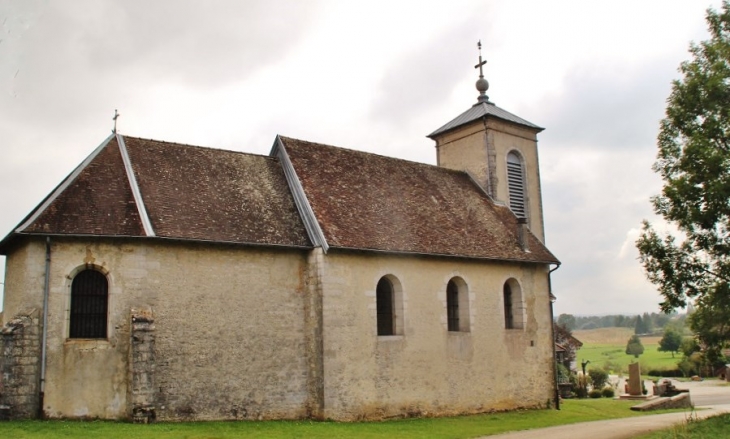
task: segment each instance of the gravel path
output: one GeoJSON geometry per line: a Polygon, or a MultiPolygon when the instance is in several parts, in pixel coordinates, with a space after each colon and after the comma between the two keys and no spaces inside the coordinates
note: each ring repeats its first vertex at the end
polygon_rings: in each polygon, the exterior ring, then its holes
{"type": "Polygon", "coordinates": [[[675,382],[678,388],[690,388],[690,395],[698,410],[691,412],[654,415],[582,423],[521,431],[489,436],[485,436],[484,439],[578,439],[582,438],[599,439],[627,439],[643,434],[667,428],[672,425],[685,422],[690,416],[695,419],[700,419],[725,413],[730,413],[730,387],[718,385],[717,381],[682,383],[675,382]],[[703,401],[711,402],[711,405],[702,405],[703,401]]]}

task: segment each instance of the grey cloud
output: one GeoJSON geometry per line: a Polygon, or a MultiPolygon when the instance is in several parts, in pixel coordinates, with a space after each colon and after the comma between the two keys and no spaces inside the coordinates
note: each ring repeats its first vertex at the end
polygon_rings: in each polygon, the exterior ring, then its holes
{"type": "Polygon", "coordinates": [[[653,146],[659,121],[663,116],[665,100],[669,93],[671,80],[676,77],[677,62],[673,59],[665,59],[658,62],[654,62],[644,70],[625,76],[619,70],[615,71],[600,70],[594,67],[584,67],[575,71],[564,80],[565,93],[554,97],[539,104],[542,109],[540,119],[549,128],[542,137],[557,145],[568,145],[579,146],[588,145],[592,148],[607,149],[621,149],[653,146]]]}
{"type": "Polygon", "coordinates": [[[476,82],[477,77],[473,68],[477,58],[476,42],[479,37],[487,38],[487,35],[480,35],[480,29],[488,25],[488,20],[483,16],[477,15],[453,27],[430,41],[426,41],[416,50],[401,59],[387,70],[379,85],[369,117],[378,122],[399,125],[410,119],[414,119],[431,109],[441,107],[453,89],[465,75],[471,74],[476,82]]]}
{"type": "Polygon", "coordinates": [[[242,81],[274,61],[278,61],[297,45],[300,36],[308,27],[317,5],[309,2],[257,1],[227,1],[207,2],[85,1],[87,2],[13,3],[0,11],[0,22],[5,21],[3,40],[0,44],[0,59],[6,60],[0,68],[0,86],[8,92],[0,98],[0,117],[18,124],[26,123],[25,130],[43,119],[46,129],[61,128],[84,120],[98,111],[107,112],[133,95],[144,95],[146,90],[161,83],[203,88],[220,86],[232,81],[242,81]]]}

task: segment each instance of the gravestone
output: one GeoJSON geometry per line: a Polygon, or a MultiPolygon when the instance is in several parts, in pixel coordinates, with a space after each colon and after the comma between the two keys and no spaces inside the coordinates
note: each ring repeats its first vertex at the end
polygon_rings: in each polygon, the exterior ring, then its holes
{"type": "Polygon", "coordinates": [[[629,364],[629,370],[628,391],[629,395],[634,396],[642,396],[643,392],[642,391],[641,379],[640,366],[638,362],[629,364]]]}

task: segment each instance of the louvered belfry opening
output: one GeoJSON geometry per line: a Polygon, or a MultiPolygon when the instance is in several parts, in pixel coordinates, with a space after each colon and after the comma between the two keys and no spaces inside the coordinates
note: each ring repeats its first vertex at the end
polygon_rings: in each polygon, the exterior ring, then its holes
{"type": "Polygon", "coordinates": [[[525,191],[524,175],[522,161],[518,155],[513,152],[510,152],[507,157],[507,174],[509,197],[509,207],[518,218],[526,218],[525,191]]]}
{"type": "Polygon", "coordinates": [[[384,277],[378,282],[376,290],[377,326],[378,336],[395,335],[394,320],[394,292],[392,284],[387,278],[384,277]]]}
{"type": "Polygon", "coordinates": [[[69,338],[107,339],[108,286],[108,281],[104,274],[92,269],[87,269],[78,273],[74,278],[72,283],[70,321],[70,327],[69,338]]]}
{"type": "Polygon", "coordinates": [[[504,283],[504,290],[503,295],[504,303],[505,325],[505,329],[514,329],[514,321],[512,299],[512,292],[511,288],[508,283],[504,283]]]}
{"type": "Polygon", "coordinates": [[[458,287],[454,281],[450,280],[447,285],[447,311],[448,331],[459,331],[459,294],[458,287]]]}

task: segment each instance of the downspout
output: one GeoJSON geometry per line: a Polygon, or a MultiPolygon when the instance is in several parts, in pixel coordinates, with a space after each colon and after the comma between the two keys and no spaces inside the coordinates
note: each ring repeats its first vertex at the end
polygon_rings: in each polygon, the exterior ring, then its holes
{"type": "Polygon", "coordinates": [[[556,344],[554,326],[555,325],[554,316],[553,304],[555,300],[552,293],[551,278],[551,273],[559,268],[561,264],[557,264],[555,268],[551,269],[548,274],[548,284],[549,294],[550,312],[551,332],[552,358],[554,373],[554,401],[556,410],[560,410],[560,398],[558,378],[557,364],[555,342],[556,344]]]}
{"type": "Polygon", "coordinates": [[[43,408],[44,404],[45,380],[46,368],[46,357],[48,311],[49,293],[49,286],[51,255],[51,241],[50,237],[46,237],[46,247],[45,270],[43,309],[41,355],[41,363],[40,386],[39,398],[38,417],[42,419],[44,416],[44,412],[43,408]]]}

